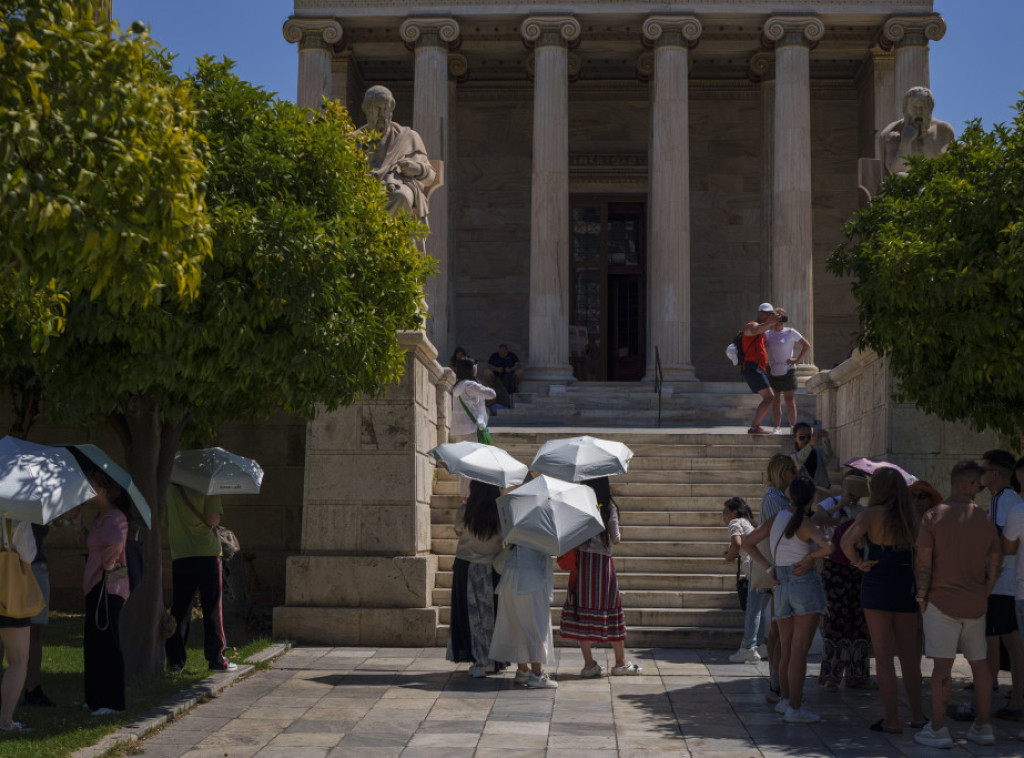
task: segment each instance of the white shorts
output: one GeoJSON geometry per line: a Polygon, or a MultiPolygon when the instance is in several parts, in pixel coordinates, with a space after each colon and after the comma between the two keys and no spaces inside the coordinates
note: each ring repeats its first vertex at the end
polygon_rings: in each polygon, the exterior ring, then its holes
{"type": "Polygon", "coordinates": [[[923,617],[923,629],[925,641],[925,655],[930,658],[953,659],[959,650],[969,662],[987,659],[987,644],[985,634],[985,615],[971,619],[954,618],[945,614],[932,603],[929,603],[923,617]]]}

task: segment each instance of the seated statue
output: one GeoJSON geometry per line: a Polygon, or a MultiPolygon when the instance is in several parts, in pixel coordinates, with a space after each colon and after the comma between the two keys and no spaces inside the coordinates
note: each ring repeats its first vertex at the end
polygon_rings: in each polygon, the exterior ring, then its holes
{"type": "Polygon", "coordinates": [[[389,195],[389,209],[393,214],[404,209],[420,221],[425,221],[428,214],[428,203],[424,185],[433,182],[436,174],[430,163],[422,140],[417,132],[391,120],[396,102],[390,90],[382,86],[373,86],[366,91],[362,106],[368,122],[358,132],[375,131],[382,136],[367,147],[367,159],[372,172],[384,185],[389,195]]]}
{"type": "Polygon", "coordinates": [[[930,89],[923,87],[913,87],[907,91],[903,99],[903,118],[890,124],[880,131],[878,138],[878,155],[882,162],[882,179],[891,175],[905,175],[907,169],[906,158],[915,155],[935,157],[944,152],[955,137],[953,127],[947,122],[932,118],[934,99],[930,89]]]}

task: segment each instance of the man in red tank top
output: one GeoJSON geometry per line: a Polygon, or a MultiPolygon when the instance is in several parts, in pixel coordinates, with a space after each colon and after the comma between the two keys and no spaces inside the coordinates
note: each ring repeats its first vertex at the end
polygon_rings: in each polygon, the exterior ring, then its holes
{"type": "Polygon", "coordinates": [[[765,416],[770,412],[774,396],[766,371],[767,357],[764,334],[775,326],[779,319],[770,303],[763,303],[759,306],[756,320],[748,322],[743,329],[743,361],[741,373],[752,392],[761,396],[761,401],[756,410],[752,426],[748,430],[748,434],[771,434],[769,430],[762,429],[760,425],[765,416]]]}

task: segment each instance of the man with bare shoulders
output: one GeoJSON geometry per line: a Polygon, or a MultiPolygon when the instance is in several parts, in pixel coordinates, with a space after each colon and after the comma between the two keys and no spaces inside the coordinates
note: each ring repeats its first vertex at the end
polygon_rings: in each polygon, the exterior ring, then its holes
{"type": "Polygon", "coordinates": [[[947,704],[951,696],[951,671],[958,649],[969,662],[973,674],[976,718],[966,735],[967,739],[982,745],[993,744],[995,740],[990,720],[993,681],[987,662],[985,627],[987,600],[999,575],[1002,552],[999,534],[987,513],[972,500],[981,487],[982,467],[974,461],[961,461],[954,466],[951,475],[951,493],[945,502],[926,512],[920,524],[915,565],[918,603],[922,612],[926,655],[933,659],[932,688],[932,720],[914,736],[917,743],[932,747],[951,748],[952,740],[945,724],[947,704]]]}
{"type": "Polygon", "coordinates": [[[907,91],[903,99],[903,118],[888,125],[878,133],[879,149],[878,154],[882,162],[883,177],[905,174],[907,169],[906,158],[917,155],[934,158],[944,152],[955,137],[953,127],[947,122],[932,118],[934,99],[930,89],[923,87],[913,87],[907,91]]]}
{"type": "Polygon", "coordinates": [[[741,374],[753,393],[760,395],[761,401],[756,410],[752,426],[748,430],[748,434],[771,434],[771,432],[762,428],[761,423],[770,411],[773,403],[774,395],[766,370],[768,363],[768,358],[765,341],[765,333],[774,328],[779,319],[771,303],[762,303],[758,309],[756,320],[748,322],[742,330],[742,345],[743,359],[741,374]]]}

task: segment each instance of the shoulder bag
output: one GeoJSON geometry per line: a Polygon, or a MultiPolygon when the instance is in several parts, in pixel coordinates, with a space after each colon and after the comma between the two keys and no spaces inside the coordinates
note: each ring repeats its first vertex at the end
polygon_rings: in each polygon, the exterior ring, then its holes
{"type": "Polygon", "coordinates": [[[748,578],[741,575],[741,558],[736,558],[736,589],[741,609],[746,612],[748,600],[749,585],[750,583],[748,578]]]}
{"type": "Polygon", "coordinates": [[[3,548],[0,552],[0,615],[16,619],[30,618],[42,611],[46,604],[40,588],[29,566],[13,548],[13,535],[9,520],[3,519],[4,525],[2,532],[3,548]]]}
{"type": "Polygon", "coordinates": [[[240,543],[234,532],[222,526],[210,527],[205,518],[192,503],[184,487],[180,485],[176,485],[189,508],[200,521],[215,533],[221,546],[223,560],[226,562],[230,561],[240,550],[240,543]]]}

